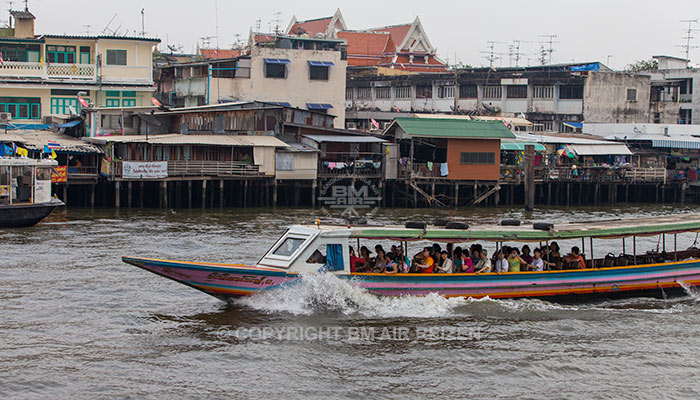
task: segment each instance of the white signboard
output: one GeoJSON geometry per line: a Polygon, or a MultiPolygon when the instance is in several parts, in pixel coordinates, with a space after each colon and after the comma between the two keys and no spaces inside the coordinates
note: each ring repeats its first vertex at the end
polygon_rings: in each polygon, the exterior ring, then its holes
{"type": "Polygon", "coordinates": [[[156,179],[165,178],[168,176],[167,165],[167,161],[157,162],[132,162],[124,161],[122,164],[122,177],[129,179],[156,179]]]}
{"type": "Polygon", "coordinates": [[[51,201],[51,180],[37,180],[35,186],[35,196],[34,203],[46,203],[51,201]]]}

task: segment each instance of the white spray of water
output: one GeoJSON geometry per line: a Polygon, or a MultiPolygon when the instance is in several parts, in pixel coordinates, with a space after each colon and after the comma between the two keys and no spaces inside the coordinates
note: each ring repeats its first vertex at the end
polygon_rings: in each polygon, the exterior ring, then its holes
{"type": "Polygon", "coordinates": [[[490,301],[487,299],[478,300],[459,298],[446,298],[433,293],[423,297],[413,296],[391,297],[377,296],[358,286],[354,282],[338,278],[332,274],[308,274],[291,284],[237,300],[238,304],[267,312],[287,312],[297,315],[308,315],[316,312],[329,311],[340,312],[346,315],[357,314],[367,317],[377,317],[381,318],[402,317],[427,318],[451,316],[457,307],[480,301],[490,301]]]}
{"type": "Polygon", "coordinates": [[[687,294],[695,300],[695,301],[700,302],[700,292],[697,287],[695,287],[683,281],[677,281],[681,287],[685,290],[687,294]]]}

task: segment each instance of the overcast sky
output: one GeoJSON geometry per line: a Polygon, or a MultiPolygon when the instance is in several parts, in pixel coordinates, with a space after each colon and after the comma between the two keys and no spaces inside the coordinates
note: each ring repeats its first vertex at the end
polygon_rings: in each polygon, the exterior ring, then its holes
{"type": "MultiPolygon", "coordinates": [[[[530,41],[521,45],[522,63],[536,64],[540,42],[549,40],[539,35],[556,35],[552,59],[555,63],[596,60],[606,63],[609,57],[611,67],[619,69],[634,61],[660,54],[684,56],[686,51],[681,48],[687,27],[679,20],[700,18],[700,0],[590,0],[583,2],[567,0],[436,1],[394,0],[373,0],[294,2],[286,0],[249,1],[231,0],[29,0],[30,10],[37,16],[37,33],[77,34],[86,33],[88,23],[92,34],[101,33],[113,15],[118,14],[109,27],[131,34],[141,30],[141,9],[145,7],[145,28],[147,35],[161,37],[163,44],[182,45],[185,52],[193,51],[201,37],[216,36],[218,19],[218,39],[211,39],[213,44],[227,49],[235,42],[237,33],[246,41],[249,28],[256,26],[256,20],[261,19],[262,31],[275,26],[276,13],[280,13],[280,24],[284,30],[294,14],[300,20],[332,15],[336,8],[340,8],[350,29],[356,29],[405,23],[419,16],[440,58],[472,65],[489,65],[483,53],[488,50],[487,41],[511,43],[515,40],[530,41]]],[[[496,43],[495,51],[503,54],[495,65],[509,66],[508,44],[496,43]]],[[[691,49],[691,61],[700,62],[700,48],[691,49]]],[[[696,45],[700,45],[700,31],[694,33],[696,45]]],[[[23,1],[14,1],[14,8],[23,7],[23,1]]]]}

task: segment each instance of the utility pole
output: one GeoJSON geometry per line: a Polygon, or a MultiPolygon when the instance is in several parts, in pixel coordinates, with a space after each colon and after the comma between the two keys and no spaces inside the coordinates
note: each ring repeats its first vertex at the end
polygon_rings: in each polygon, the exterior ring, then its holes
{"type": "Polygon", "coordinates": [[[683,45],[677,47],[681,47],[685,48],[686,60],[690,62],[690,50],[699,46],[691,46],[691,40],[695,38],[692,35],[693,32],[700,31],[692,28],[693,24],[698,23],[698,19],[689,19],[687,20],[681,20],[680,23],[688,23],[688,29],[684,31],[687,35],[682,38],[687,42],[683,45]]]}

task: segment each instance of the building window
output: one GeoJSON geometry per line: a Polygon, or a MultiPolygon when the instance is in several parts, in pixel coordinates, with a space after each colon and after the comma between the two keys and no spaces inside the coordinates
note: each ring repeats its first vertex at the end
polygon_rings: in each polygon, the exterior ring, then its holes
{"type": "Polygon", "coordinates": [[[493,85],[494,86],[484,86],[483,91],[483,98],[488,99],[501,99],[502,95],[502,87],[493,85]]]}
{"type": "Polygon", "coordinates": [[[122,107],[132,107],[136,106],[136,99],[122,99],[122,107]]]}
{"type": "Polygon", "coordinates": [[[359,87],[361,88],[357,88],[357,98],[360,99],[371,99],[371,88],[369,87],[359,87]]]}
{"type": "Polygon", "coordinates": [[[416,88],[416,98],[421,99],[430,99],[433,97],[432,94],[432,85],[417,85],[416,88]]]}
{"type": "Polygon", "coordinates": [[[533,98],[538,99],[553,99],[554,97],[554,87],[552,86],[534,86],[533,91],[533,98]]]}
{"type": "Polygon", "coordinates": [[[64,114],[69,115],[73,113],[77,113],[78,105],[77,98],[59,98],[51,97],[51,114],[64,114]]]}
{"type": "Polygon", "coordinates": [[[506,97],[510,99],[527,99],[527,85],[508,85],[506,92],[506,97]]]}
{"type": "Polygon", "coordinates": [[[329,78],[329,67],[327,66],[310,66],[310,80],[328,80],[329,78]]]}
{"type": "Polygon", "coordinates": [[[74,64],[76,61],[76,50],[75,46],[46,46],[47,57],[48,63],[61,63],[74,64]]]}
{"type": "Polygon", "coordinates": [[[637,100],[637,89],[635,88],[628,88],[627,91],[627,101],[634,102],[638,101],[637,100]]]}
{"type": "Polygon", "coordinates": [[[13,119],[41,119],[41,99],[39,98],[4,97],[0,97],[0,112],[7,112],[11,114],[13,119]]]}
{"type": "Polygon", "coordinates": [[[551,121],[538,121],[534,122],[534,131],[537,132],[545,132],[543,131],[551,132],[553,129],[553,122],[551,121]]]}
{"type": "Polygon", "coordinates": [[[398,87],[395,87],[395,98],[398,99],[410,99],[411,97],[411,87],[409,86],[402,86],[398,87]]]}
{"type": "Polygon", "coordinates": [[[462,152],[460,156],[460,161],[462,165],[471,165],[475,164],[482,165],[491,165],[495,164],[495,153],[491,152],[462,152]]]}
{"type": "Polygon", "coordinates": [[[0,43],[0,52],[2,55],[4,61],[27,62],[39,62],[40,45],[37,45],[6,43],[0,43]]]}
{"type": "Polygon", "coordinates": [[[459,92],[460,98],[467,99],[474,99],[478,97],[477,85],[460,85],[460,89],[459,92]]]}
{"type": "Polygon", "coordinates": [[[560,86],[559,99],[583,99],[583,85],[572,85],[570,86],[560,86]]]}
{"type": "Polygon", "coordinates": [[[454,98],[454,86],[449,85],[446,85],[442,86],[438,86],[438,98],[454,98]]]}
{"type": "Polygon", "coordinates": [[[79,51],[80,49],[79,58],[79,63],[82,64],[90,64],[91,59],[90,54],[90,47],[88,46],[80,46],[79,51]]]}
{"type": "Polygon", "coordinates": [[[120,107],[120,99],[116,98],[117,99],[111,98],[107,98],[105,101],[105,106],[108,107],[120,107]]]}
{"type": "Polygon", "coordinates": [[[690,78],[688,79],[684,79],[680,81],[680,93],[681,95],[688,94],[692,94],[693,92],[693,80],[694,79],[690,78]]]}
{"type": "Polygon", "coordinates": [[[123,66],[127,65],[127,50],[111,50],[107,49],[106,52],[107,56],[107,60],[106,65],[119,65],[123,66]]]}
{"type": "Polygon", "coordinates": [[[353,88],[351,87],[347,87],[346,90],[346,99],[348,100],[352,100],[353,98],[353,88]]]}
{"type": "Polygon", "coordinates": [[[376,99],[390,99],[391,97],[391,88],[389,87],[376,87],[375,90],[375,95],[376,99]]]}

